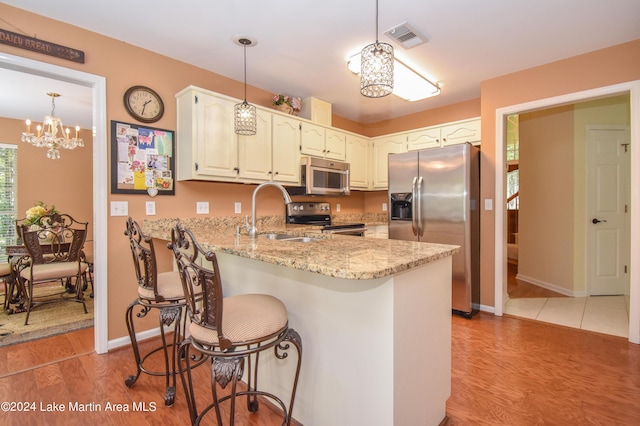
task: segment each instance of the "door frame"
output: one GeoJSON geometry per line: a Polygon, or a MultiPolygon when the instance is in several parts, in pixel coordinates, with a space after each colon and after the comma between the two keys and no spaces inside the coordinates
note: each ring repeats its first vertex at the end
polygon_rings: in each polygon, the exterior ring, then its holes
{"type": "Polygon", "coordinates": [[[107,228],[108,224],[107,209],[108,184],[107,173],[108,165],[106,160],[108,157],[106,99],[106,77],[95,75],[63,67],[0,52],[0,67],[60,80],[92,88],[93,138],[93,211],[94,260],[99,267],[94,269],[95,296],[94,303],[94,345],[96,353],[101,354],[108,351],[107,257],[107,228]]]}
{"type": "MultiPolygon", "coordinates": [[[[578,102],[598,97],[629,93],[630,97],[630,144],[637,149],[631,149],[630,165],[631,169],[631,182],[640,182],[640,79],[618,84],[504,107],[496,109],[495,171],[495,241],[494,265],[495,299],[495,315],[502,316],[508,299],[506,292],[507,287],[506,238],[505,204],[506,200],[506,154],[505,139],[506,119],[508,115],[543,108],[578,102]]],[[[640,345],[640,262],[636,259],[640,259],[640,185],[631,184],[630,205],[630,277],[629,341],[640,345]]]]}

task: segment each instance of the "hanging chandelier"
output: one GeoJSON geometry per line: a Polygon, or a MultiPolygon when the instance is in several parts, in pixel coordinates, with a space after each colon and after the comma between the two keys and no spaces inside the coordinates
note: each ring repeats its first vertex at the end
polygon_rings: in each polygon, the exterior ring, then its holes
{"type": "Polygon", "coordinates": [[[394,78],[394,55],[393,48],[390,44],[378,42],[378,0],[376,0],[376,39],[375,43],[365,46],[361,53],[361,94],[366,97],[377,98],[386,96],[393,92],[394,78]]]}
{"type": "Polygon", "coordinates": [[[249,136],[257,134],[257,126],[256,107],[249,104],[246,100],[246,47],[251,45],[252,41],[248,38],[242,37],[236,41],[243,46],[244,52],[244,98],[243,102],[235,105],[234,110],[234,115],[235,133],[241,135],[245,135],[249,136]]]}
{"type": "Polygon", "coordinates": [[[84,147],[83,139],[78,137],[80,126],[75,126],[75,137],[71,137],[69,128],[64,129],[63,124],[61,119],[55,116],[55,98],[61,96],[61,94],[50,92],[46,94],[51,97],[51,115],[44,118],[42,125],[37,125],[37,134],[30,133],[31,121],[26,119],[26,132],[23,131],[21,141],[29,143],[36,147],[48,147],[47,158],[56,159],[60,159],[60,148],[67,149],[73,149],[77,147],[84,147]]]}

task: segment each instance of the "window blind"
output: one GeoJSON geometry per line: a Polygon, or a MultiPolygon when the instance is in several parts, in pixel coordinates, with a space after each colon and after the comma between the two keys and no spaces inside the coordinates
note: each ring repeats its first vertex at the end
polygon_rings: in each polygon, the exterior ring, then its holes
{"type": "Polygon", "coordinates": [[[15,221],[17,218],[17,159],[18,150],[16,145],[4,144],[0,144],[0,261],[7,261],[5,249],[7,245],[15,245],[17,242],[17,232],[15,226],[15,221]]]}

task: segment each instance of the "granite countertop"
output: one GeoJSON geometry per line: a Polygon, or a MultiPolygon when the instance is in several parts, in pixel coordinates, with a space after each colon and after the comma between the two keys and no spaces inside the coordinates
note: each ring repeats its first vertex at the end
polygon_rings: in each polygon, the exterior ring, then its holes
{"type": "Polygon", "coordinates": [[[243,219],[230,217],[228,218],[186,218],[146,219],[141,224],[144,233],[152,237],[163,240],[170,240],[170,230],[179,220],[184,226],[192,231],[197,240],[205,249],[262,261],[274,264],[339,278],[362,280],[388,276],[450,256],[459,250],[459,246],[337,235],[320,233],[320,227],[293,225],[285,225],[283,221],[276,218],[259,218],[257,226],[260,233],[284,233],[316,238],[310,242],[278,240],[270,240],[260,235],[253,241],[244,230],[240,236],[235,236],[235,226],[243,223],[243,219]]]}

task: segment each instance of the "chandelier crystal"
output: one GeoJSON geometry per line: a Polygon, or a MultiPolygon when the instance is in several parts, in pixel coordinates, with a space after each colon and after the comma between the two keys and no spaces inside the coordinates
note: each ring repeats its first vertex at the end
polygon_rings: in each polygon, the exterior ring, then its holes
{"type": "Polygon", "coordinates": [[[37,125],[37,134],[31,133],[31,121],[26,119],[26,132],[22,133],[21,141],[31,144],[36,147],[48,147],[47,158],[56,159],[60,159],[60,148],[67,149],[73,149],[77,147],[84,147],[83,139],[78,137],[80,126],[75,126],[75,136],[71,137],[69,128],[64,128],[61,119],[55,116],[55,98],[60,96],[60,94],[51,92],[46,94],[51,97],[52,106],[51,109],[51,115],[45,116],[42,125],[37,125]]]}
{"type": "Polygon", "coordinates": [[[235,105],[234,108],[234,116],[235,134],[250,136],[257,134],[257,116],[256,107],[249,104],[246,100],[246,47],[252,44],[251,40],[247,38],[240,38],[237,42],[242,45],[244,50],[244,98],[243,102],[235,105]]]}
{"type": "Polygon", "coordinates": [[[376,42],[364,47],[361,53],[361,94],[366,97],[377,98],[386,96],[393,92],[394,78],[394,55],[393,48],[390,44],[378,42],[378,1],[376,0],[376,42]]]}

